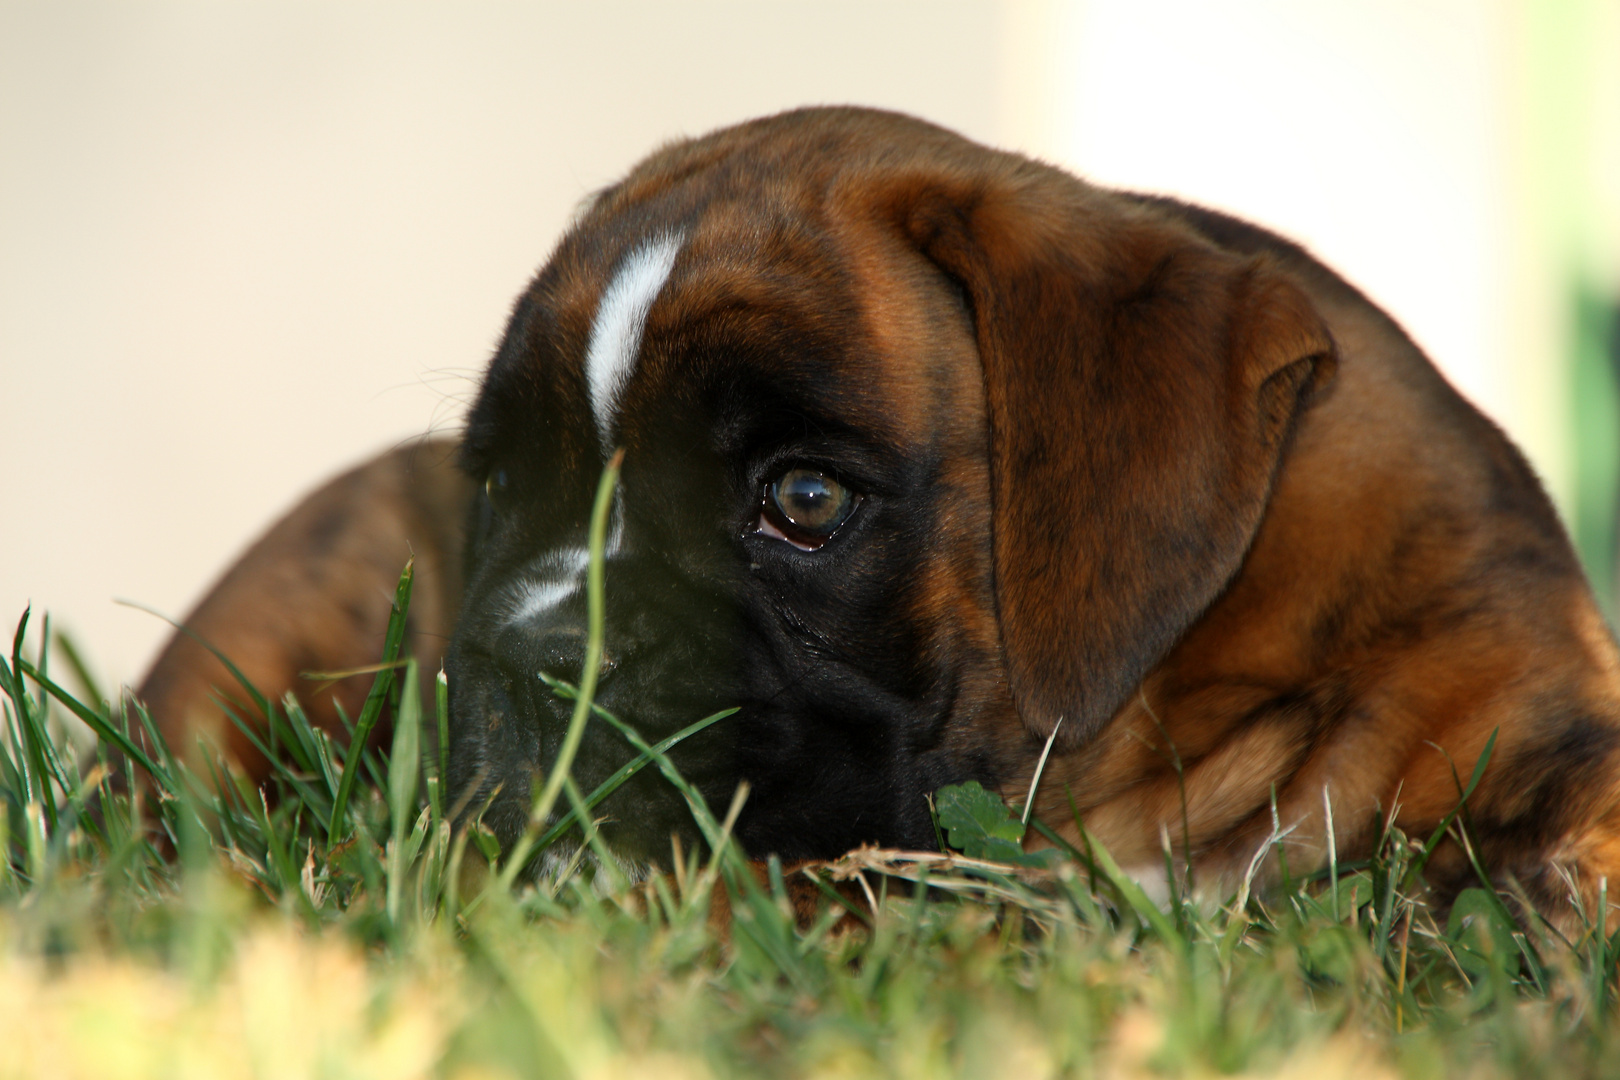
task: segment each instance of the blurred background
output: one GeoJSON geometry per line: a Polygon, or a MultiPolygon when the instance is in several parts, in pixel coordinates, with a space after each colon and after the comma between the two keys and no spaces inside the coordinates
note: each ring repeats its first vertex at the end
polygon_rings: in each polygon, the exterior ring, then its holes
{"type": "Polygon", "coordinates": [[[692,2],[496,3],[0,2],[0,621],[11,624],[29,601],[73,631],[107,681],[136,681],[167,631],[154,617],[113,603],[123,596],[181,617],[237,553],[300,493],[360,458],[432,430],[454,432],[514,296],[545,257],[575,204],[664,140],[805,103],[862,103],[914,112],[982,141],[1039,155],[1102,183],[1169,193],[1243,215],[1302,241],[1401,320],[1455,384],[1524,446],[1569,523],[1612,617],[1614,609],[1616,492],[1620,489],[1620,334],[1620,0],[1222,0],[692,2]]]}

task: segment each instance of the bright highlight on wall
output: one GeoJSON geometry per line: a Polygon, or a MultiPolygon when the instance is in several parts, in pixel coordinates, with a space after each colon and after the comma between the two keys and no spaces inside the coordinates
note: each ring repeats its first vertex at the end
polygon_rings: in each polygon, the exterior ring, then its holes
{"type": "Polygon", "coordinates": [[[1103,183],[1177,195],[1259,221],[1302,242],[1394,314],[1459,388],[1524,446],[1573,529],[1600,590],[1613,611],[1616,491],[1620,486],[1620,401],[1615,382],[1614,311],[1620,296],[1620,3],[1605,0],[1552,4],[1521,0],[1369,0],[1353,4],[1268,0],[1088,0],[1012,7],[1005,62],[1014,88],[1003,123],[1010,136],[1103,183]]]}

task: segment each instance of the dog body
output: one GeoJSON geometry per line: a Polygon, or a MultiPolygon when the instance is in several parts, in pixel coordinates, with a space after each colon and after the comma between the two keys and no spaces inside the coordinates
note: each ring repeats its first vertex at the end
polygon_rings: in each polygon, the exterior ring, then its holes
{"type": "MultiPolygon", "coordinates": [[[[597,700],[654,739],[733,704],[741,711],[678,746],[673,760],[714,803],[751,784],[737,832],[751,852],[828,858],[862,842],[933,847],[926,795],[944,784],[975,778],[1021,800],[1050,741],[1035,812],[1074,840],[1077,814],[1121,863],[1162,879],[1164,843],[1211,881],[1240,874],[1278,819],[1293,831],[1295,869],[1322,859],[1329,805],[1341,859],[1367,853],[1382,814],[1413,834],[1435,827],[1494,732],[1492,762],[1468,806],[1487,864],[1550,906],[1562,897],[1561,866],[1593,882],[1616,866],[1620,659],[1550,505],[1520,454],[1450,388],[1388,316],[1298,248],[1248,224],[1171,201],[1110,192],[903,116],[822,108],[775,116],[662,149],[593,201],[521,298],[468,421],[462,462],[475,483],[436,487],[434,521],[466,509],[462,610],[449,653],[452,780],[508,843],[524,825],[533,780],[554,762],[568,711],[537,674],[577,680],[584,651],[585,526],[599,473],[614,448],[626,450],[607,551],[607,654],[597,700]]],[[[631,862],[655,861],[689,818],[673,790],[645,772],[606,803],[608,840],[631,862]]],[[[632,754],[615,733],[593,725],[573,770],[587,791],[632,754]]],[[[186,702],[152,689],[180,683],[163,660],[144,689],[159,718],[184,716],[186,702]]],[[[1437,863],[1443,889],[1461,884],[1464,860],[1454,851],[1437,863]]],[[[303,667],[343,666],[306,652],[303,667]]]]}
{"type": "Polygon", "coordinates": [[[462,530],[475,487],[455,465],[457,444],[449,440],[423,440],[382,455],[339,476],[303,500],[244,553],[183,622],[190,634],[173,634],[135,695],[146,704],[170,748],[190,755],[198,738],[219,746],[255,780],[263,781],[268,763],[246,735],[225,717],[222,701],[248,722],[263,722],[236,681],[201,642],[224,654],[269,701],[278,702],[293,691],[313,722],[332,733],[343,731],[338,710],[357,718],[374,675],[369,670],[335,681],[304,676],[368,669],[379,660],[397,579],[407,559],[414,559],[414,589],[408,615],[406,648],[422,660],[426,701],[433,701],[431,680],[452,632],[461,599],[462,530]]]}
{"type": "MultiPolygon", "coordinates": [[[[1181,854],[1185,829],[1206,879],[1239,875],[1276,822],[1293,829],[1288,856],[1296,868],[1322,865],[1329,801],[1339,857],[1362,857],[1388,821],[1422,839],[1455,805],[1480,753],[1495,734],[1492,763],[1468,807],[1486,865],[1519,881],[1540,904],[1555,908],[1569,893],[1556,868],[1580,868],[1591,887],[1615,865],[1616,741],[1620,702],[1616,649],[1553,509],[1526,463],[1495,426],[1457,396],[1395,322],[1304,252],[1254,228],[1197,209],[1157,203],[1227,250],[1272,258],[1308,299],[1334,340],[1339,367],[1332,385],[1302,416],[1241,569],[1089,745],[1060,761],[1036,808],[1048,820],[1064,820],[1071,790],[1087,824],[1125,864],[1146,868],[1143,878],[1163,881],[1162,831],[1181,854]]],[[[1473,877],[1461,850],[1448,844],[1430,864],[1430,877],[1445,894],[1473,877]]]]}

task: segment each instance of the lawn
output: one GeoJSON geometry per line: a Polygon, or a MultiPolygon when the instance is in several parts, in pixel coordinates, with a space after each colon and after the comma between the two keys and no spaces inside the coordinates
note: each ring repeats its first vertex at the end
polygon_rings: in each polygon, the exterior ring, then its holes
{"type": "MultiPolygon", "coordinates": [[[[713,809],[674,770],[664,752],[713,716],[654,746],[591,702],[591,679],[552,687],[576,705],[561,764],[536,792],[532,829],[507,853],[440,782],[445,700],[419,701],[413,660],[398,656],[412,580],[406,567],[373,691],[342,741],[312,727],[295,701],[266,702],[244,683],[229,697],[271,722],[263,744],[276,766],[267,792],[246,787],[218,761],[189,766],[164,747],[138,701],[109,702],[71,643],[26,615],[0,668],[0,838],[0,1077],[253,1077],[1208,1076],[1620,1076],[1620,1040],[1611,1033],[1619,942],[1591,929],[1570,939],[1535,919],[1515,921],[1515,896],[1480,884],[1444,913],[1424,902],[1423,865],[1438,843],[1468,843],[1466,802],[1435,836],[1408,837],[1386,826],[1373,858],[1290,877],[1286,821],[1272,830],[1283,881],[1211,898],[1167,864],[1171,901],[1158,906],[1095,845],[1023,855],[1019,809],[972,785],[935,794],[943,853],[864,851],[811,870],[750,863],[729,834],[747,791],[713,809]],[[672,853],[670,873],[632,883],[600,854],[592,809],[622,777],[584,793],[568,778],[568,753],[587,723],[614,726],[639,754],[629,767],[657,769],[684,794],[705,845],[672,853]],[[350,755],[386,711],[395,718],[391,748],[350,755]],[[795,877],[823,901],[807,924],[788,903],[795,877]],[[547,850],[574,853],[545,876],[532,873],[547,850]],[[713,899],[723,893],[733,917],[722,926],[713,899]]],[[[601,648],[601,498],[591,590],[593,649],[601,648]]]]}

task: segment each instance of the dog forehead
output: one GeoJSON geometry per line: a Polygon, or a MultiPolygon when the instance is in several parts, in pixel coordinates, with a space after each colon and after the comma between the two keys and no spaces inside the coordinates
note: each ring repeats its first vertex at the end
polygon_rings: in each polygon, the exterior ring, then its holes
{"type": "Polygon", "coordinates": [[[864,133],[867,122],[898,123],[897,118],[860,114],[838,119],[837,145],[807,138],[824,117],[784,118],[661,150],[586,206],[520,301],[468,429],[509,432],[482,441],[488,445],[524,437],[512,427],[539,410],[558,450],[583,467],[625,439],[708,390],[736,402],[753,383],[790,410],[833,400],[839,419],[879,440],[909,444],[983,426],[983,384],[971,321],[953,284],[883,215],[893,170],[872,159],[876,150],[918,136],[910,128],[864,133]]]}
{"type": "Polygon", "coordinates": [[[767,388],[780,404],[813,412],[817,401],[835,401],[839,419],[884,441],[911,443],[937,430],[940,409],[961,410],[964,381],[977,392],[979,378],[966,324],[942,279],[920,256],[861,222],[782,203],[780,190],[730,193],[682,219],[624,211],[587,224],[567,251],[567,264],[554,268],[547,325],[566,329],[567,345],[551,354],[583,394],[570,405],[575,413],[588,413],[604,454],[637,424],[658,423],[674,401],[690,401],[699,393],[722,399],[746,385],[767,388]]]}

